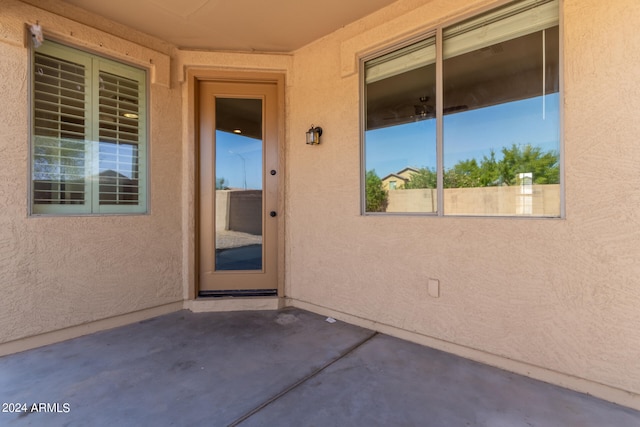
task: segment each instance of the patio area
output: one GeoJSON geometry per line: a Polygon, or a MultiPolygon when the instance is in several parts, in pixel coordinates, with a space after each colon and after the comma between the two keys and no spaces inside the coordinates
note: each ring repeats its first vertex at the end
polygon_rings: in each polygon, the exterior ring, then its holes
{"type": "Polygon", "coordinates": [[[456,427],[461,426],[514,427],[524,426],[635,427],[640,426],[640,413],[607,402],[338,321],[330,324],[325,317],[297,309],[290,308],[277,311],[211,313],[193,313],[187,310],[25,352],[0,358],[0,425],[17,426],[408,426],[456,427]]]}

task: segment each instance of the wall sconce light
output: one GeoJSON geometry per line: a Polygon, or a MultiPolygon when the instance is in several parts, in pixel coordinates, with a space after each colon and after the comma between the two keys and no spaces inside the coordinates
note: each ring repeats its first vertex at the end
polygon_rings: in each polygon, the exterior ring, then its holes
{"type": "Polygon", "coordinates": [[[306,144],[315,145],[320,144],[320,135],[321,137],[323,131],[321,127],[314,127],[312,124],[311,127],[306,133],[306,144]]]}

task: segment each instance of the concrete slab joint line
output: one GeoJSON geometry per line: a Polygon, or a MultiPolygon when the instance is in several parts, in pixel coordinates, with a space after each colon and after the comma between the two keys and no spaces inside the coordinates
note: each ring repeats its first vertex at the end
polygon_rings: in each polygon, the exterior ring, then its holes
{"type": "Polygon", "coordinates": [[[414,343],[341,321],[329,323],[326,316],[295,308],[275,310],[196,313],[184,310],[20,353],[0,357],[0,405],[0,426],[93,427],[130,426],[222,426],[261,427],[335,426],[520,427],[552,427],[569,426],[592,427],[640,427],[640,412],[414,343]],[[45,404],[45,410],[30,410],[35,402],[45,404]]]}
{"type": "Polygon", "coordinates": [[[335,358],[314,371],[308,375],[295,382],[291,385],[267,400],[263,403],[236,420],[227,427],[234,427],[239,425],[271,404],[306,382],[312,379],[331,366],[349,355],[377,336],[378,332],[373,331],[370,335],[346,350],[335,358]]]}

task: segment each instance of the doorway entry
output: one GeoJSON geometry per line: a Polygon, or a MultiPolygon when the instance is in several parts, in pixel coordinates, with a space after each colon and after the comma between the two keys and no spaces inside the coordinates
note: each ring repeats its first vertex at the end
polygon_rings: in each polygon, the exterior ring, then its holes
{"type": "Polygon", "coordinates": [[[198,216],[199,278],[198,296],[254,296],[277,295],[278,213],[278,115],[277,83],[213,81],[201,81],[199,85],[199,212],[198,216]]]}

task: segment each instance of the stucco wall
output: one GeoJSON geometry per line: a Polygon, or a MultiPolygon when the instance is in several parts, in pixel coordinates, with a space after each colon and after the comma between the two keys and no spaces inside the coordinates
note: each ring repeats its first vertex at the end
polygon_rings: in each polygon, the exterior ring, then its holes
{"type": "Polygon", "coordinates": [[[524,363],[528,372],[536,367],[624,391],[619,396],[630,396],[626,403],[638,406],[640,387],[640,182],[638,171],[640,123],[636,116],[640,108],[640,36],[640,3],[635,0],[619,0],[611,4],[595,0],[565,0],[564,5],[564,136],[566,160],[566,220],[360,216],[360,187],[359,90],[356,55],[367,53],[493,2],[476,0],[401,1],[296,52],[294,60],[295,78],[290,89],[290,143],[288,147],[287,250],[287,295],[297,304],[414,332],[447,343],[524,363]],[[311,123],[323,127],[322,145],[310,146],[303,144],[304,133],[311,123]],[[440,298],[428,296],[427,278],[440,279],[440,298]],[[341,172],[341,180],[334,180],[336,170],[341,172]]]}
{"type": "Polygon", "coordinates": [[[564,134],[566,163],[566,220],[360,216],[359,90],[356,58],[489,4],[494,0],[401,0],[290,55],[271,55],[177,51],[166,44],[47,0],[41,3],[72,18],[67,19],[15,0],[0,1],[0,162],[0,343],[178,301],[191,295],[194,282],[195,142],[194,109],[185,69],[265,72],[286,74],[285,156],[279,220],[285,235],[281,243],[286,296],[295,304],[433,339],[435,343],[495,355],[500,360],[522,362],[527,370],[538,368],[630,393],[624,402],[640,408],[640,309],[640,179],[637,173],[640,90],[637,79],[640,74],[640,4],[635,0],[618,0],[613,4],[592,0],[564,0],[564,134]],[[59,39],[151,68],[150,103],[150,215],[99,217],[27,217],[28,171],[28,51],[24,44],[24,24],[37,21],[59,39]],[[322,145],[306,146],[303,135],[312,123],[323,127],[322,145]],[[440,298],[430,297],[426,287],[429,277],[440,280],[440,298]]]}
{"type": "Polygon", "coordinates": [[[17,1],[0,0],[0,96],[2,100],[0,111],[0,293],[0,343],[167,304],[182,300],[181,184],[182,180],[181,148],[181,92],[170,80],[170,60],[166,54],[93,29],[90,20],[82,24],[17,1]],[[25,24],[38,22],[42,25],[46,37],[52,37],[123,60],[150,67],[150,125],[149,129],[150,215],[77,217],[28,217],[29,89],[28,63],[30,53],[25,44],[25,24]]]}

